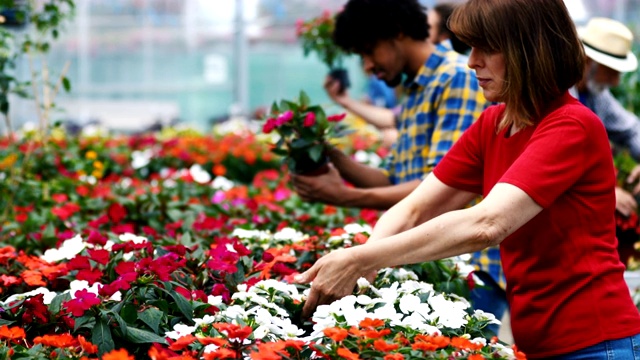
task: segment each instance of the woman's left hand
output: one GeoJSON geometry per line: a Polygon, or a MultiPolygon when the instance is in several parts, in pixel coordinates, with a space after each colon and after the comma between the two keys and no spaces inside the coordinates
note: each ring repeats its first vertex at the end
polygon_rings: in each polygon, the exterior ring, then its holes
{"type": "Polygon", "coordinates": [[[364,265],[358,259],[356,255],[359,247],[342,249],[331,252],[320,259],[307,271],[295,277],[296,283],[307,283],[312,282],[311,290],[303,308],[302,316],[305,318],[310,317],[319,305],[328,304],[345,296],[352,294],[359,278],[370,274],[372,269],[366,269],[364,265]]]}

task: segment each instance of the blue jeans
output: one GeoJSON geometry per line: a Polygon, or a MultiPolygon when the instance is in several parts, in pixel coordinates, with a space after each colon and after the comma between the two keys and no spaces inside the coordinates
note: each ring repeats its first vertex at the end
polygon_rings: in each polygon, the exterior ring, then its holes
{"type": "MultiPolygon", "coordinates": [[[[508,307],[506,293],[489,274],[483,271],[476,271],[474,274],[480,278],[485,284],[482,288],[478,286],[471,291],[470,301],[474,309],[478,309],[495,315],[496,319],[501,320],[508,307]]],[[[500,327],[496,324],[491,324],[484,328],[493,334],[491,335],[498,335],[500,327]]]]}
{"type": "Polygon", "coordinates": [[[640,334],[620,339],[605,341],[592,346],[563,355],[552,358],[554,360],[610,360],[640,360],[640,334]]]}

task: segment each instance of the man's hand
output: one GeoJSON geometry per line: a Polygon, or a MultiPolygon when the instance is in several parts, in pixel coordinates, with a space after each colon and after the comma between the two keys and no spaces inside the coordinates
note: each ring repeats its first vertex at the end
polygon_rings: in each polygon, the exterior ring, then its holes
{"type": "Polygon", "coordinates": [[[294,189],[303,200],[310,202],[317,201],[327,204],[340,206],[344,203],[346,193],[348,189],[336,168],[331,164],[329,164],[329,171],[323,175],[315,176],[291,175],[293,185],[294,189]]]}
{"type": "Polygon", "coordinates": [[[616,203],[616,210],[625,216],[629,216],[633,212],[637,210],[638,205],[633,195],[630,193],[619,187],[615,187],[616,203]]]}
{"type": "Polygon", "coordinates": [[[369,278],[373,270],[364,269],[362,264],[357,259],[354,255],[357,251],[358,247],[342,249],[331,252],[320,259],[307,271],[295,277],[296,283],[307,283],[312,282],[311,290],[303,308],[302,317],[307,318],[311,316],[319,305],[328,304],[345,296],[352,294],[359,278],[367,275],[369,278]]]}
{"type": "Polygon", "coordinates": [[[635,182],[635,185],[633,189],[633,194],[636,195],[640,193],[640,165],[636,165],[629,174],[626,180],[627,184],[634,184],[635,182]]]}
{"type": "Polygon", "coordinates": [[[348,102],[349,98],[348,92],[344,88],[341,92],[340,86],[340,82],[331,76],[327,76],[323,85],[325,90],[331,99],[338,104],[344,107],[347,102],[348,102]]]}

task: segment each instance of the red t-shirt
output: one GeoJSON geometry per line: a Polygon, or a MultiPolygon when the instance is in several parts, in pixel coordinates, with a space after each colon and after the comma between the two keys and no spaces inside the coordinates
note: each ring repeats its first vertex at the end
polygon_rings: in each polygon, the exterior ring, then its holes
{"type": "Polygon", "coordinates": [[[614,219],[615,201],[615,178],[609,142],[601,120],[567,93],[556,102],[536,125],[527,127],[508,138],[508,129],[495,133],[504,105],[493,106],[484,111],[478,121],[467,130],[434,170],[436,177],[447,185],[486,196],[497,182],[509,183],[523,190],[544,209],[540,213],[502,242],[500,246],[502,262],[507,281],[507,294],[511,312],[513,336],[517,346],[531,358],[547,357],[575,351],[603,341],[626,337],[640,333],[640,315],[631,298],[623,276],[624,266],[618,258],[614,219]]]}

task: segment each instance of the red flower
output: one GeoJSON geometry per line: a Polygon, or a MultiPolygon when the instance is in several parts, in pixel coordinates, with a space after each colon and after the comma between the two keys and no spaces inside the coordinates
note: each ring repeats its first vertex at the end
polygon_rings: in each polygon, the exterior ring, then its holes
{"type": "Polygon", "coordinates": [[[74,316],[79,317],[83,315],[87,309],[88,310],[95,305],[97,305],[101,302],[97,295],[94,294],[85,289],[75,291],[76,298],[68,301],[62,305],[71,312],[74,316]]]}
{"type": "Polygon", "coordinates": [[[343,120],[346,116],[346,113],[342,113],[344,114],[332,115],[327,117],[327,121],[332,122],[339,122],[343,120]]]}
{"type": "Polygon", "coordinates": [[[74,214],[80,210],[81,210],[80,206],[74,203],[68,203],[61,206],[52,208],[51,211],[54,215],[58,216],[62,221],[65,221],[74,214]]]}
{"type": "Polygon", "coordinates": [[[108,215],[112,222],[117,224],[119,223],[126,217],[127,213],[126,208],[122,205],[118,203],[114,203],[109,206],[108,213],[108,215]]]}
{"type": "Polygon", "coordinates": [[[314,113],[312,112],[310,112],[306,114],[304,119],[303,122],[303,126],[306,127],[310,127],[314,125],[316,121],[316,117],[314,113]]]}
{"type": "Polygon", "coordinates": [[[26,299],[22,305],[25,311],[22,316],[23,323],[36,323],[45,324],[49,322],[49,313],[48,308],[43,301],[44,297],[43,293],[26,299]]]}
{"type": "Polygon", "coordinates": [[[107,250],[99,249],[87,249],[90,258],[97,263],[104,265],[108,263],[110,256],[109,257],[109,252],[107,250]]]}
{"type": "Polygon", "coordinates": [[[65,194],[55,194],[51,195],[52,200],[57,203],[60,204],[68,201],[68,196],[65,194]]]}

